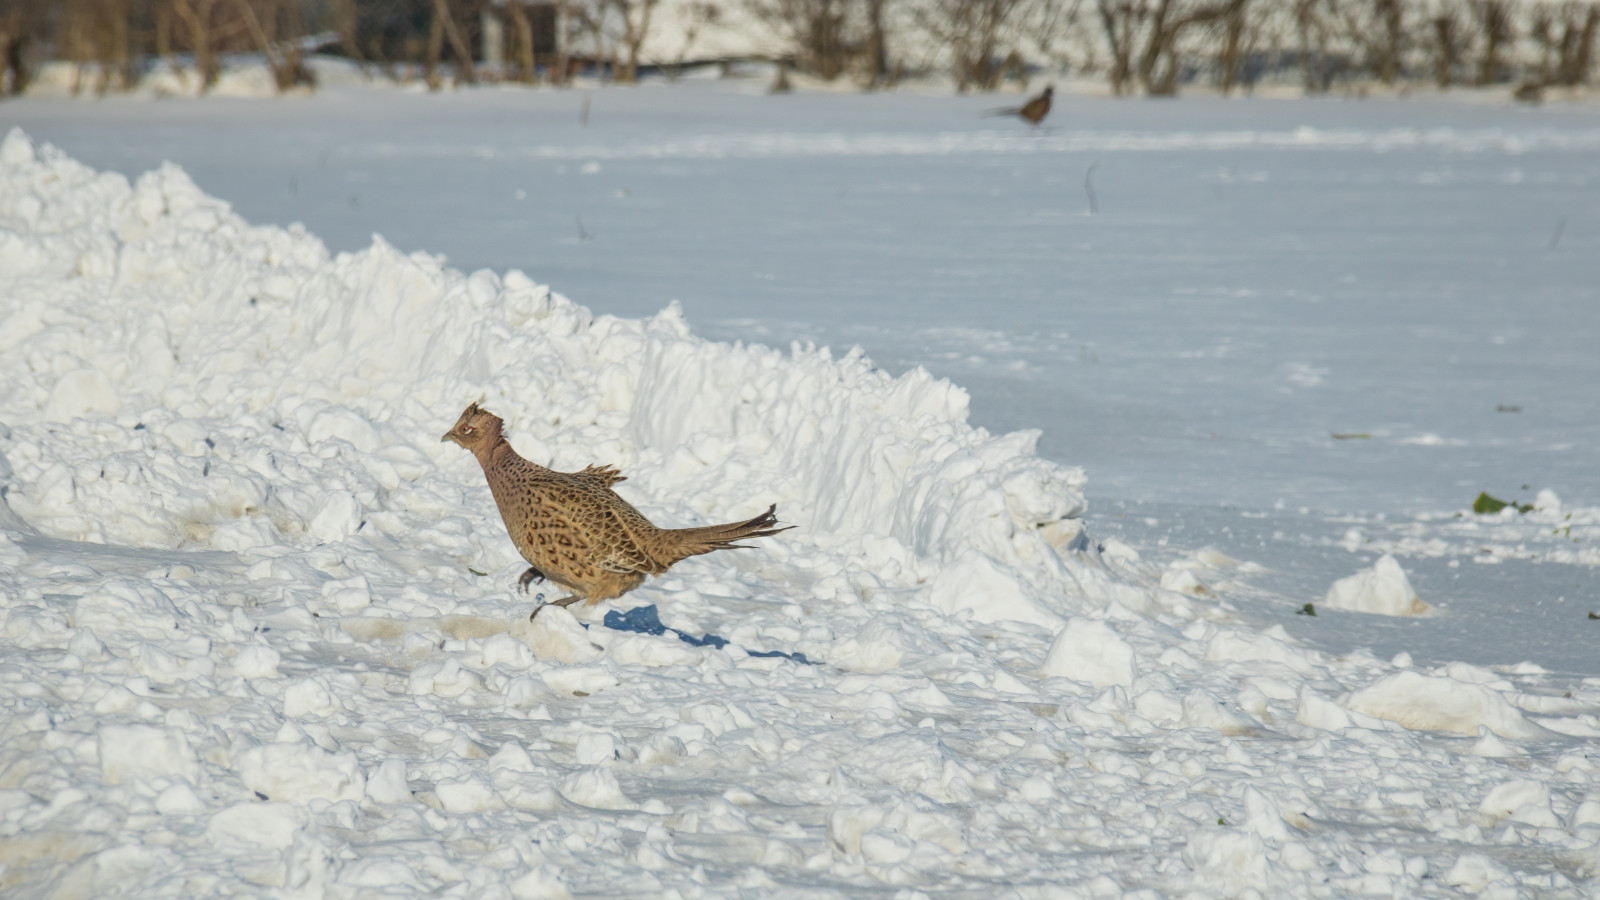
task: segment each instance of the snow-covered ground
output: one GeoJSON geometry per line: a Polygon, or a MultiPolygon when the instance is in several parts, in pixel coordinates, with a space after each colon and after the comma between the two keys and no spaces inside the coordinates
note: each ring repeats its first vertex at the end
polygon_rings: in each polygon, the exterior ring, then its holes
{"type": "Polygon", "coordinates": [[[587,126],[576,93],[484,89],[445,97],[355,87],[281,101],[19,101],[0,108],[15,131],[0,148],[0,597],[0,889],[23,896],[449,893],[464,896],[1594,896],[1600,867],[1600,661],[1594,643],[1600,361],[1600,110],[1447,102],[1110,102],[1066,97],[1045,132],[980,115],[993,99],[908,94],[762,97],[753,86],[696,83],[594,92],[587,126]],[[608,607],[527,618],[516,558],[471,456],[437,439],[471,399],[501,414],[523,455],[567,469],[614,462],[631,478],[617,489],[664,525],[727,520],[776,504],[795,529],[750,550],[693,559],[608,607]],[[607,626],[604,615],[654,605],[666,627],[724,648],[607,626]],[[1530,506],[1474,515],[1478,490],[1530,506]]]}

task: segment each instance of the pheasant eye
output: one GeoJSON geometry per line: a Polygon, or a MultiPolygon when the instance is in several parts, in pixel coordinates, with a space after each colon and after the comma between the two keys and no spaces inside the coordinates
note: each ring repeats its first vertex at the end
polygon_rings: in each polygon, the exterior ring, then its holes
{"type": "Polygon", "coordinates": [[[464,435],[471,434],[474,430],[472,426],[468,425],[462,427],[461,432],[464,435]]]}

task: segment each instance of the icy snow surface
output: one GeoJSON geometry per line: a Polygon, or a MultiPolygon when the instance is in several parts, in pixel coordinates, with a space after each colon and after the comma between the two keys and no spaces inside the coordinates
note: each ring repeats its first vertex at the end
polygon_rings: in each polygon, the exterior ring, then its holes
{"type": "MultiPolygon", "coordinates": [[[[1495,668],[1323,651],[1239,613],[1259,566],[1204,549],[1163,565],[1096,531],[1083,472],[1036,456],[1034,432],[996,436],[967,424],[967,393],[918,369],[894,378],[857,353],[706,342],[671,308],[647,320],[597,316],[515,271],[463,273],[383,243],[336,256],[302,228],[251,227],[171,165],[135,179],[94,171],[14,131],[0,147],[0,450],[0,627],[0,889],[26,896],[193,895],[268,890],[301,896],[1061,896],[1589,896],[1600,860],[1600,790],[1595,789],[1600,680],[1526,665],[1495,668]],[[469,399],[499,412],[523,455],[569,469],[614,462],[631,477],[618,491],[666,525],[751,515],[773,501],[796,528],[754,550],[692,559],[613,606],[624,611],[654,604],[668,629],[727,638],[723,648],[605,627],[600,610],[548,611],[532,626],[512,587],[521,569],[472,458],[437,439],[469,399]],[[816,666],[748,651],[803,652],[816,666]]],[[[1347,541],[1405,550],[1455,522],[1518,541],[1592,520],[1551,498],[1526,516],[1416,523],[1417,535],[1362,519],[1347,541]]]]}

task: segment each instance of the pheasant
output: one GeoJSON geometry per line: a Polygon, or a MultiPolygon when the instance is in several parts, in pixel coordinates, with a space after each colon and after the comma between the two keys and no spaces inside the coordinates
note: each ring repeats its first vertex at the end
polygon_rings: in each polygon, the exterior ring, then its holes
{"type": "Polygon", "coordinates": [[[626,479],[614,467],[590,465],[578,472],[557,472],[531,462],[518,455],[502,435],[503,420],[473,402],[440,441],[453,441],[472,452],[480,463],[510,537],[530,568],[519,578],[519,588],[525,592],[531,581],[548,579],[571,593],[549,604],[564,607],[581,600],[591,605],[615,598],[641,585],[648,575],[659,574],[685,558],[722,549],[748,547],[737,540],[771,536],[795,526],[776,527],[775,504],[755,518],[727,524],[679,529],[660,529],[610,489],[613,484],[626,479]]]}
{"type": "Polygon", "coordinates": [[[1017,116],[1027,121],[1034,126],[1038,126],[1051,110],[1053,91],[1053,85],[1046,87],[1040,94],[1030,99],[1020,107],[997,109],[988,114],[994,116],[1017,116]]]}

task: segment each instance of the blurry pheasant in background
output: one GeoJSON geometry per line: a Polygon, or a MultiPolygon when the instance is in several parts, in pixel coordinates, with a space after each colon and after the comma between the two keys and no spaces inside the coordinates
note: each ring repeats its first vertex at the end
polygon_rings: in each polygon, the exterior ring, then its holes
{"type": "Polygon", "coordinates": [[[1037,127],[1048,114],[1051,108],[1053,93],[1053,85],[1047,86],[1040,94],[1030,99],[1020,107],[1004,108],[993,110],[987,115],[994,116],[1017,116],[1037,127]]]}
{"type": "Polygon", "coordinates": [[[641,585],[648,575],[659,574],[683,559],[721,549],[749,547],[734,541],[770,536],[795,526],[776,527],[775,506],[748,521],[681,529],[660,529],[610,489],[623,478],[614,467],[591,465],[578,472],[560,473],[531,462],[518,455],[502,435],[503,420],[475,404],[469,405],[442,441],[453,441],[472,452],[481,465],[507,530],[519,553],[531,566],[518,581],[524,592],[531,581],[549,579],[571,594],[550,604],[564,607],[581,600],[593,605],[617,597],[641,585]]]}

